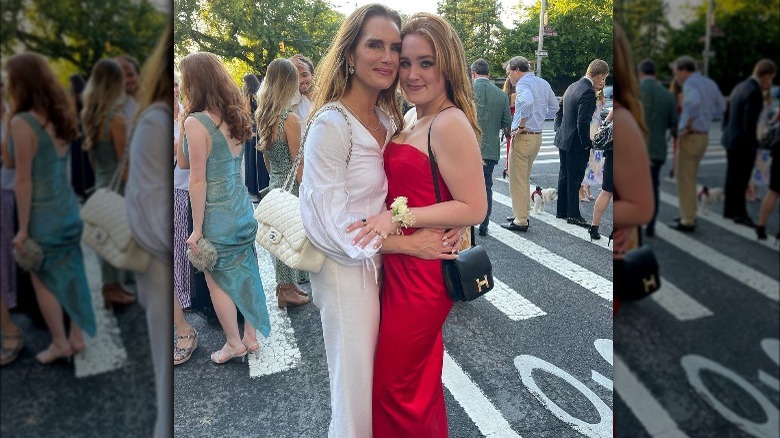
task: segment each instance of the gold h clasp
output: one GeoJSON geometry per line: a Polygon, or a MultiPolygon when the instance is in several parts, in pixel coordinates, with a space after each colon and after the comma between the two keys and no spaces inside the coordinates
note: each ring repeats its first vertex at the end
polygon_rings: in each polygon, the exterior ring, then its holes
{"type": "Polygon", "coordinates": [[[645,292],[645,293],[649,293],[652,289],[657,288],[657,281],[655,275],[652,276],[647,278],[642,279],[645,292]]]}
{"type": "Polygon", "coordinates": [[[479,294],[480,292],[481,294],[483,287],[489,288],[490,286],[489,281],[487,275],[483,275],[483,279],[475,279],[479,294]]]}

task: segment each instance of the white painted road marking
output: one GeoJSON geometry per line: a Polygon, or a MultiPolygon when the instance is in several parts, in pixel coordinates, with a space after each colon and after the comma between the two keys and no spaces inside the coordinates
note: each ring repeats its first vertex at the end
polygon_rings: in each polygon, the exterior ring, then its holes
{"type": "Polygon", "coordinates": [[[497,279],[494,279],[495,285],[491,292],[484,295],[484,298],[513,321],[523,320],[546,315],[547,313],[529,301],[509,286],[497,279]]]}
{"type": "Polygon", "coordinates": [[[601,297],[612,302],[612,282],[527,239],[522,237],[511,231],[505,229],[491,220],[490,225],[490,232],[493,237],[546,268],[553,271],[601,297]]]}
{"type": "Polygon", "coordinates": [[[628,368],[619,356],[614,355],[614,380],[617,393],[626,404],[640,423],[651,436],[662,438],[687,438],[687,435],[680,430],[677,424],[649,391],[628,368]]]}
{"type": "Polygon", "coordinates": [[[301,360],[301,353],[295,340],[294,330],[286,310],[278,308],[275,292],[276,284],[274,263],[272,257],[268,251],[256,244],[258,259],[271,325],[271,333],[268,338],[264,338],[258,333],[258,340],[261,348],[256,353],[249,355],[249,371],[250,377],[259,377],[297,368],[301,360]]]}
{"type": "Polygon", "coordinates": [[[780,282],[701,243],[685,235],[681,232],[673,230],[661,223],[656,223],[656,232],[659,237],[689,255],[713,267],[716,272],[720,272],[757,291],[773,301],[780,301],[780,282]]]}
{"type": "Polygon", "coordinates": [[[442,377],[444,385],[458,402],[484,436],[492,438],[520,438],[520,435],[513,430],[508,422],[498,410],[445,350],[442,377]]]}
{"type": "Polygon", "coordinates": [[[666,278],[662,276],[661,281],[661,288],[650,296],[650,298],[675,317],[678,321],[690,321],[713,315],[712,311],[682,291],[666,278]]]}

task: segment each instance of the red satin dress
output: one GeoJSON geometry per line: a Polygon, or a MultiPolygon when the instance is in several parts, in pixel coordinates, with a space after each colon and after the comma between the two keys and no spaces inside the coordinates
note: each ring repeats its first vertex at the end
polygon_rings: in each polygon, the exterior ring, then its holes
{"type": "MultiPolygon", "coordinates": [[[[444,346],[442,336],[442,328],[453,303],[446,290],[439,260],[424,260],[405,255],[387,254],[383,256],[384,273],[380,298],[381,314],[373,377],[373,438],[435,438],[448,436],[448,430],[442,380],[444,346]]],[[[422,207],[437,203],[428,156],[410,145],[390,142],[384,151],[384,165],[388,181],[388,192],[386,202],[388,209],[396,196],[407,196],[409,207],[422,207]]],[[[442,201],[452,200],[451,195],[439,174],[439,182],[442,201]]],[[[404,229],[404,234],[412,234],[416,229],[404,229]]]]}

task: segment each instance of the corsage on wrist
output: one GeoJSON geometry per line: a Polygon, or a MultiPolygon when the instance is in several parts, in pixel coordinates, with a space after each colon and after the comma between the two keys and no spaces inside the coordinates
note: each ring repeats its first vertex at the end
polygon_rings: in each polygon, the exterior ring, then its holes
{"type": "Polygon", "coordinates": [[[401,196],[395,198],[391,205],[392,217],[393,222],[397,227],[396,231],[399,235],[401,232],[401,228],[407,228],[413,226],[417,220],[408,207],[407,202],[408,201],[407,197],[401,196]]]}

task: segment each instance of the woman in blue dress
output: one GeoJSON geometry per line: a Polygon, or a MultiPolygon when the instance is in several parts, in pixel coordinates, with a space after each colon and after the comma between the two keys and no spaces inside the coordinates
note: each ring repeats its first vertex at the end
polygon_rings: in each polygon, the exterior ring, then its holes
{"type": "Polygon", "coordinates": [[[25,240],[32,238],[43,250],[43,261],[31,274],[36,296],[52,338],[51,344],[36,355],[37,361],[45,365],[61,358],[68,358],[85,348],[82,330],[92,337],[96,333],[96,323],[80,245],[83,224],[79,216],[79,207],[66,173],[69,162],[69,143],[78,135],[76,115],[70,110],[67,95],[44,58],[36,53],[24,53],[10,57],[6,64],[12,107],[11,114],[9,152],[16,170],[15,183],[19,229],[12,242],[17,252],[24,253],[25,240]],[[70,335],[66,335],[62,309],[71,318],[70,335]]]}
{"type": "Polygon", "coordinates": [[[195,254],[199,254],[197,243],[202,237],[211,242],[217,250],[218,258],[212,270],[204,273],[216,312],[226,336],[226,344],[218,351],[213,352],[210,359],[216,363],[223,363],[235,357],[242,357],[259,349],[255,329],[267,337],[270,333],[270,323],[254,245],[257,227],[249,194],[242,180],[240,173],[245,140],[252,135],[250,113],[246,110],[241,93],[216,55],[204,51],[184,56],[179,65],[181,76],[180,88],[185,102],[182,148],[178,158],[181,167],[190,169],[190,197],[193,219],[193,231],[187,241],[188,248],[195,254]],[[236,306],[245,317],[244,337],[240,338],[237,320],[236,306]]]}

